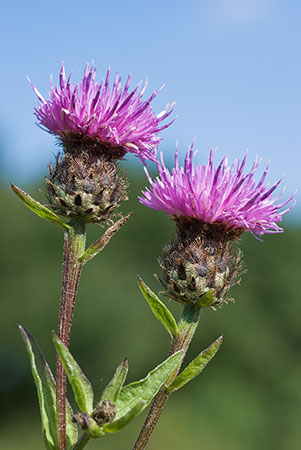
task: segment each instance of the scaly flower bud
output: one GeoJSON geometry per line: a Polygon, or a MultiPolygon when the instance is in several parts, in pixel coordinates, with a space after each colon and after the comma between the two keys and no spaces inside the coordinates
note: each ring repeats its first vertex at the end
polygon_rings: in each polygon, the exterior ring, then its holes
{"type": "Polygon", "coordinates": [[[163,257],[160,263],[164,278],[163,284],[169,297],[183,303],[191,303],[201,307],[218,305],[229,301],[226,296],[231,286],[237,283],[242,270],[241,255],[239,251],[235,251],[232,244],[242,233],[242,229],[230,230],[226,231],[223,224],[207,224],[191,218],[178,217],[176,220],[177,236],[169,246],[164,249],[163,257]]]}
{"type": "Polygon", "coordinates": [[[112,422],[115,418],[117,413],[117,409],[115,404],[111,401],[107,399],[98,404],[94,410],[93,412],[93,416],[94,420],[98,423],[99,426],[105,425],[104,424],[112,422]]]}
{"type": "Polygon", "coordinates": [[[57,213],[71,218],[74,217],[83,222],[87,223],[91,222],[100,223],[109,219],[115,209],[119,206],[120,202],[127,199],[125,178],[118,175],[114,159],[107,159],[106,148],[102,155],[99,148],[102,144],[94,143],[94,145],[86,148],[82,146],[75,146],[72,151],[65,152],[65,154],[57,156],[55,167],[49,167],[50,171],[50,177],[46,179],[48,191],[48,199],[53,210],[57,213]]]}

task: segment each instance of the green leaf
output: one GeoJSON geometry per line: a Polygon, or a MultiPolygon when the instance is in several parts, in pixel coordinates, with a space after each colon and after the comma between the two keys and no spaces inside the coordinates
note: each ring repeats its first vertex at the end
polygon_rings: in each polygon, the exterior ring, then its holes
{"type": "Polygon", "coordinates": [[[131,217],[132,213],[130,213],[116,222],[112,226],[107,229],[103,235],[86,249],[86,250],[79,259],[79,262],[85,264],[92,259],[107,245],[110,240],[120,229],[127,221],[131,217]]]}
{"type": "Polygon", "coordinates": [[[119,395],[121,389],[125,381],[127,375],[128,369],[128,361],[126,357],[120,364],[117,368],[114,375],[112,379],[103,392],[100,401],[103,401],[107,399],[113,401],[111,402],[115,403],[119,395]]]}
{"type": "Polygon", "coordinates": [[[134,405],[126,414],[119,419],[114,421],[103,427],[103,431],[110,433],[115,433],[119,431],[123,428],[137,416],[141,412],[142,412],[146,405],[143,401],[142,401],[135,404],[134,405]]]}
{"type": "Polygon", "coordinates": [[[55,450],[57,446],[56,415],[56,394],[55,383],[52,374],[48,365],[36,342],[28,331],[19,325],[20,332],[27,348],[30,359],[32,371],[38,394],[41,415],[42,425],[45,443],[47,449],[55,450]]]}
{"type": "Polygon", "coordinates": [[[66,405],[66,450],[70,450],[73,449],[74,445],[77,441],[78,437],[78,430],[76,425],[73,421],[73,411],[69,402],[67,400],[66,405]]]}
{"type": "Polygon", "coordinates": [[[56,223],[60,225],[67,230],[71,228],[66,224],[55,214],[50,210],[35,200],[25,192],[11,183],[11,187],[14,192],[21,200],[27,207],[40,217],[51,222],[56,223]]]}
{"type": "MultiPolygon", "coordinates": [[[[19,326],[20,332],[25,344],[30,358],[32,371],[38,394],[44,439],[47,450],[57,450],[56,414],[56,388],[54,378],[50,369],[38,345],[30,333],[20,325],[19,326]]],[[[72,449],[77,441],[77,427],[72,421],[72,417],[73,413],[69,403],[67,401],[66,422],[66,432],[67,450],[72,449]]]]}
{"type": "Polygon", "coordinates": [[[190,381],[200,374],[215,355],[222,343],[223,339],[221,335],[216,341],[211,344],[208,348],[203,351],[183,370],[167,388],[167,392],[171,393],[181,388],[190,381]]]}
{"type": "Polygon", "coordinates": [[[93,391],[91,385],[89,381],[82,371],[80,367],[75,360],[69,351],[59,338],[53,332],[53,341],[64,368],[67,376],[72,387],[76,402],[81,411],[90,415],[92,414],[93,410],[93,391]]]}
{"type": "Polygon", "coordinates": [[[143,295],[147,301],[152,311],[156,317],[163,325],[172,338],[176,337],[178,333],[178,328],[175,320],[171,313],[165,305],[143,281],[138,275],[138,284],[141,291],[143,295]]]}
{"type": "Polygon", "coordinates": [[[125,386],[121,390],[118,398],[116,402],[117,412],[116,417],[112,424],[125,416],[139,404],[142,402],[144,403],[143,409],[150,403],[171,374],[179,364],[181,362],[183,355],[183,350],[180,350],[171,356],[153,370],[143,379],[125,386]]]}

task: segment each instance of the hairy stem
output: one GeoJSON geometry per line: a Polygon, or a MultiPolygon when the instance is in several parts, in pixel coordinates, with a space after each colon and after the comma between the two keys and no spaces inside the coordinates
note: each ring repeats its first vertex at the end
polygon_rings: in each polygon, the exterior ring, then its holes
{"type": "MultiPolygon", "coordinates": [[[[169,352],[169,356],[180,350],[184,350],[183,358],[179,365],[171,375],[165,385],[169,385],[176,377],[180,369],[183,360],[189,347],[192,338],[196,330],[199,321],[200,309],[190,305],[185,305],[180,319],[178,325],[178,329],[179,331],[177,337],[172,342],[171,347],[169,352]]],[[[170,394],[166,390],[164,386],[156,396],[136,442],[132,450],[143,450],[146,446],[162,412],[166,404],[170,394]]]]}
{"type": "MultiPolygon", "coordinates": [[[[73,222],[69,231],[65,233],[64,242],[64,254],[61,299],[58,332],[58,336],[68,349],[69,344],[71,327],[74,307],[79,280],[83,264],[79,262],[79,258],[83,253],[85,249],[85,239],[86,241],[85,227],[83,224],[73,222]]],[[[66,450],[66,375],[59,357],[57,355],[56,370],[56,397],[57,419],[58,441],[58,450],[66,450]]]]}

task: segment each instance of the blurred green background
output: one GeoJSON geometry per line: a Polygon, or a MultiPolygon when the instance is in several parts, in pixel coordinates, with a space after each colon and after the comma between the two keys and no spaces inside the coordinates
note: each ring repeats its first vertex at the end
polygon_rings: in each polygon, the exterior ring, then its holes
{"type": "MultiPolygon", "coordinates": [[[[43,95],[47,95],[50,72],[56,85],[61,62],[65,60],[67,73],[73,70],[72,81],[79,80],[86,63],[95,59],[98,81],[102,80],[109,65],[121,74],[124,82],[129,72],[133,73],[132,87],[148,75],[150,82],[145,98],[166,82],[166,87],[153,103],[156,115],[168,102],[177,101],[177,122],[162,133],[164,157],[170,163],[177,139],[181,158],[196,134],[199,151],[195,162],[205,163],[210,147],[219,146],[218,161],[228,152],[230,161],[243,156],[246,146],[250,149],[250,164],[258,153],[263,159],[263,166],[272,158],[268,181],[274,182],[286,171],[287,199],[300,184],[301,151],[300,31],[301,1],[246,0],[132,1],[103,2],[91,0],[86,8],[80,0],[45,2],[30,0],[25,2],[2,2],[0,28],[3,68],[0,72],[0,176],[0,198],[2,209],[1,232],[0,309],[0,448],[7,450],[34,450],[43,448],[37,398],[24,345],[17,330],[18,321],[34,334],[54,370],[55,355],[50,336],[52,329],[56,329],[60,292],[63,235],[59,227],[44,222],[28,211],[8,188],[8,180],[12,179],[35,197],[43,199],[38,190],[44,183],[30,184],[35,177],[41,177],[53,148],[54,139],[36,127],[32,113],[37,101],[26,79],[27,73],[43,95]]],[[[188,361],[223,333],[225,343],[201,376],[171,398],[148,447],[149,450],[179,450],[185,446],[188,450],[296,450],[301,448],[301,369],[300,294],[301,202],[299,201],[284,225],[286,233],[265,237],[263,244],[246,233],[241,242],[248,271],[233,292],[236,302],[216,312],[209,310],[203,312],[200,326],[187,358],[188,361]]],[[[149,210],[138,203],[137,194],[146,181],[138,164],[140,170],[129,169],[131,184],[129,201],[123,205],[124,211],[134,210],[134,215],[101,255],[87,265],[82,274],[71,339],[71,350],[91,380],[96,391],[101,392],[121,360],[127,355],[130,363],[129,381],[142,377],[165,357],[169,346],[169,336],[152,315],[137,286],[137,272],[157,293],[161,289],[152,275],[160,270],[156,260],[173,232],[173,223],[162,213],[149,210]]],[[[143,414],[122,432],[91,443],[88,449],[121,450],[131,449],[144,419],[143,414]]],[[[97,238],[101,231],[97,226],[89,226],[89,241],[97,238]]],[[[177,317],[181,310],[180,305],[168,302],[177,317]]]]}
{"type": "MultiPolygon", "coordinates": [[[[263,244],[246,233],[240,241],[248,269],[240,285],[231,291],[237,302],[217,311],[206,310],[202,313],[201,324],[193,341],[187,360],[191,359],[220,335],[224,334],[224,342],[219,352],[200,377],[171,397],[149,444],[149,450],[168,449],[179,450],[183,448],[217,450],[295,450],[300,447],[301,431],[300,294],[299,290],[301,234],[299,226],[284,222],[285,234],[265,236],[263,244]]],[[[136,277],[138,272],[156,293],[161,289],[152,274],[160,271],[156,260],[173,233],[173,222],[164,214],[144,207],[138,203],[137,195],[145,183],[145,177],[132,168],[129,174],[130,184],[130,200],[122,205],[123,212],[134,210],[134,215],[103,252],[85,267],[80,284],[71,337],[71,349],[99,395],[120,362],[127,354],[130,366],[128,382],[142,377],[165,358],[169,345],[169,336],[151,313],[137,286],[136,277]]],[[[0,444],[4,450],[31,449],[43,449],[37,398],[24,345],[17,330],[17,322],[28,328],[37,339],[50,364],[54,370],[55,355],[50,336],[51,330],[56,329],[60,292],[63,237],[60,228],[41,220],[24,207],[3,182],[0,192],[2,210],[0,287],[1,293],[0,391],[1,399],[0,444]]],[[[122,432],[91,442],[89,449],[120,450],[131,448],[145,417],[144,413],[122,432]]],[[[100,235],[101,229],[96,226],[88,226],[88,240],[92,241],[100,235]]],[[[38,199],[42,199],[37,186],[21,186],[38,199]]],[[[181,306],[168,301],[168,305],[177,317],[180,313],[181,306]]]]}

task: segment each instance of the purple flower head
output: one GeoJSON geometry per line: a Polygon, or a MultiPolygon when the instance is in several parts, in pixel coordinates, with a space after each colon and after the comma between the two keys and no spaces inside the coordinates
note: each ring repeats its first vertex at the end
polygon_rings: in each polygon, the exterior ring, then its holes
{"type": "Polygon", "coordinates": [[[268,166],[264,171],[260,181],[256,184],[254,176],[260,162],[257,157],[249,173],[244,174],[243,170],[246,162],[247,153],[242,161],[237,160],[229,167],[226,155],[217,167],[213,167],[213,149],[210,153],[208,164],[194,166],[193,161],[194,153],[192,144],[186,155],[184,167],[179,167],[177,148],[175,155],[175,168],[170,172],[165,165],[161,153],[161,161],[157,160],[156,164],[160,175],[152,180],[147,171],[146,173],[151,186],[142,192],[143,197],[138,197],[141,203],[151,208],[164,211],[174,218],[184,217],[197,219],[204,223],[215,223],[225,225],[227,230],[240,228],[245,231],[249,231],[259,235],[266,233],[278,233],[284,231],[277,224],[285,213],[291,210],[292,206],[280,212],[281,208],[291,201],[294,195],[288,200],[280,204],[276,203],[282,195],[283,191],[276,197],[271,197],[274,191],[283,179],[271,186],[263,184],[268,172],[268,166]]]}
{"type": "Polygon", "coordinates": [[[34,86],[30,83],[39,100],[39,106],[35,110],[35,114],[42,128],[50,133],[58,136],[64,141],[70,134],[79,135],[95,139],[111,147],[122,147],[124,151],[136,154],[142,161],[155,159],[153,151],[160,142],[157,134],[169,126],[172,122],[164,125],[160,123],[173,112],[174,105],[167,105],[165,109],[157,115],[152,112],[151,102],[161,89],[152,94],[147,100],[143,101],[142,98],[147,86],[147,79],[142,87],[140,82],[133,91],[129,90],[131,76],[130,74],[123,89],[121,85],[121,79],[116,72],[112,88],[109,86],[110,78],[110,68],[108,69],[105,82],[96,83],[96,68],[87,64],[81,83],[70,84],[71,73],[66,80],[64,65],[62,63],[59,79],[59,86],[54,87],[51,80],[51,89],[49,93],[50,99],[45,99],[34,86]]]}

